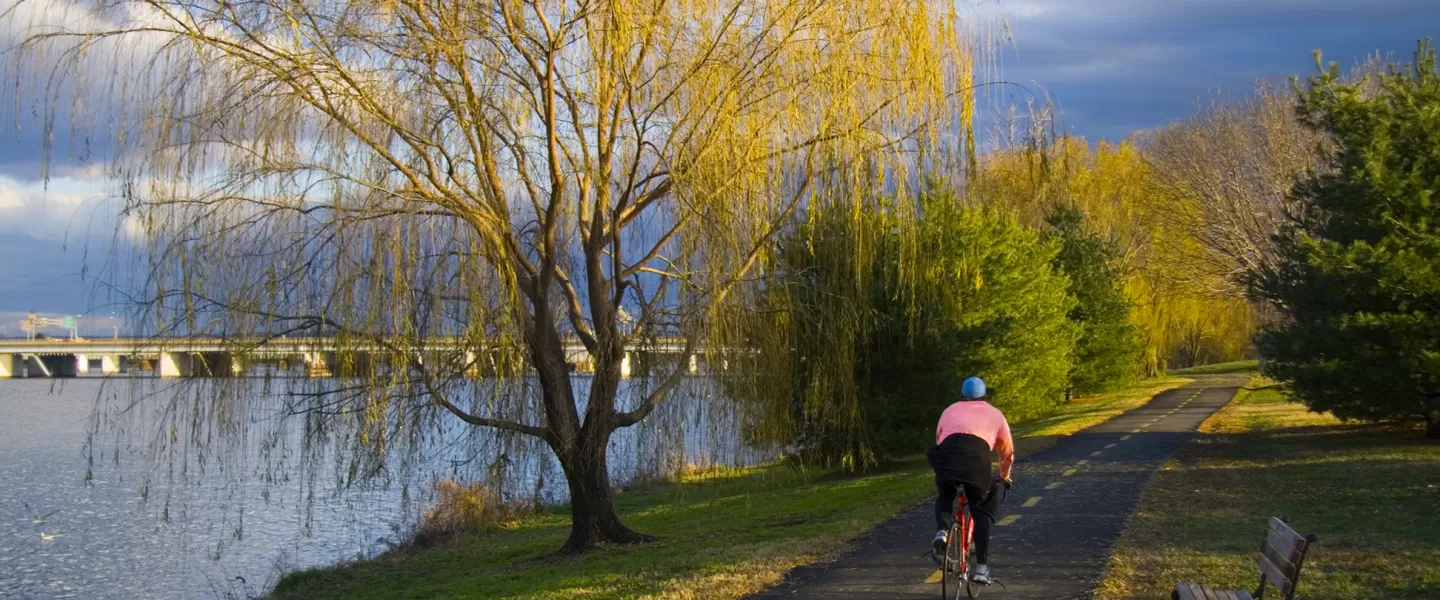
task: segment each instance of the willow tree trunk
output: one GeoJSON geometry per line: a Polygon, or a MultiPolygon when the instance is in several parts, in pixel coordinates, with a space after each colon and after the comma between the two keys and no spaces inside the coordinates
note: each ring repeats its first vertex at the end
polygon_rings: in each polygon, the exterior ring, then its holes
{"type": "Polygon", "coordinates": [[[618,335],[608,335],[595,357],[597,368],[592,380],[583,422],[580,417],[570,373],[564,358],[563,343],[553,327],[537,331],[534,350],[537,375],[541,385],[547,422],[544,438],[558,458],[565,475],[570,497],[572,520],[571,534],[561,551],[568,553],[585,552],[600,543],[638,543],[653,539],[625,528],[615,511],[607,464],[608,441],[617,427],[615,405],[622,372],[620,358],[624,354],[616,342],[618,335]]]}
{"type": "Polygon", "coordinates": [[[560,461],[565,474],[571,498],[572,527],[570,535],[561,552],[579,553],[592,549],[601,542],[627,544],[644,542],[653,539],[629,529],[620,522],[613,505],[613,494],[608,475],[607,460],[607,445],[613,429],[607,426],[586,431],[569,456],[560,453],[560,461]]]}

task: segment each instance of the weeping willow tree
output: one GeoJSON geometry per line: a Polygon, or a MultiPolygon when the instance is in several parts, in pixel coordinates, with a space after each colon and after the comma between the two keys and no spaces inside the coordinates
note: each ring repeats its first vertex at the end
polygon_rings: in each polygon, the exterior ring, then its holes
{"type": "MultiPolygon", "coordinates": [[[[950,3],[805,0],[432,1],[390,0],[100,0],[70,5],[67,19],[35,0],[21,0],[5,17],[39,14],[18,52],[7,55],[20,82],[43,89],[45,128],[68,112],[77,135],[106,134],[143,265],[132,291],[154,337],[219,337],[240,357],[281,336],[319,338],[359,374],[360,386],[315,400],[323,419],[351,422],[366,433],[353,451],[367,464],[383,464],[436,415],[543,441],[559,459],[572,501],[571,551],[647,539],[622,525],[613,508],[606,453],[613,431],[642,422],[676,388],[692,355],[769,347],[740,337],[746,307],[772,259],[773,241],[801,212],[824,213],[837,189],[856,189],[883,174],[903,183],[928,147],[969,145],[977,32],[950,3]],[[644,397],[617,400],[626,353],[678,338],[678,356],[652,375],[644,397]],[[535,377],[535,394],[461,385],[477,368],[502,379],[535,377]],[[567,365],[566,344],[573,339],[595,370],[587,389],[576,389],[567,365]],[[95,120],[60,105],[91,106],[111,95],[115,108],[95,120]]],[[[884,210],[906,212],[910,204],[897,200],[884,210]]],[[[763,380],[765,360],[749,362],[763,380]]]]}

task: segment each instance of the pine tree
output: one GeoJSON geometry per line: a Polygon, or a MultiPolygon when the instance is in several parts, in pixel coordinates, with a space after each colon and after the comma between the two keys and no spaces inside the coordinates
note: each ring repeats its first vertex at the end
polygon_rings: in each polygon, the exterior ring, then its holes
{"type": "Polygon", "coordinates": [[[1137,328],[1129,321],[1131,305],[1126,298],[1117,263],[1121,250],[1112,242],[1085,230],[1083,213],[1073,205],[1057,204],[1047,217],[1047,236],[1059,244],[1059,251],[1052,263],[1056,270],[1069,276],[1069,294],[1077,301],[1067,316],[1078,325],[1080,333],[1068,379],[1070,393],[1090,393],[1108,390],[1133,379],[1140,364],[1140,346],[1137,328]]]}
{"type": "Polygon", "coordinates": [[[1392,67],[1375,81],[1344,82],[1334,64],[1312,77],[1299,93],[1298,111],[1303,120],[1335,141],[1324,170],[1300,182],[1294,190],[1302,209],[1293,231],[1281,237],[1281,263],[1256,274],[1253,289],[1286,317],[1283,324],[1265,329],[1258,338],[1267,374],[1286,383],[1314,411],[1331,411],[1339,417],[1367,420],[1426,419],[1429,437],[1440,438],[1440,82],[1434,50],[1422,40],[1414,63],[1403,68],[1392,67]]]}

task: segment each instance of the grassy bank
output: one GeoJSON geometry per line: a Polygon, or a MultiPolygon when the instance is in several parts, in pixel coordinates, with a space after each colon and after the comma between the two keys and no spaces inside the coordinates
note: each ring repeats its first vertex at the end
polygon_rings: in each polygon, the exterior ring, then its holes
{"type": "Polygon", "coordinates": [[[1176,581],[1192,581],[1252,591],[1259,578],[1254,559],[1269,516],[1288,516],[1297,531],[1318,536],[1300,577],[1297,596],[1305,599],[1440,598],[1440,444],[1423,439],[1423,431],[1416,427],[1343,424],[1328,414],[1311,413],[1256,377],[1249,390],[1203,425],[1202,433],[1183,448],[1151,482],[1138,509],[1116,547],[1098,598],[1167,598],[1176,581]]]}
{"type": "MultiPolygon", "coordinates": [[[[279,581],[273,599],[512,598],[735,598],[778,582],[790,568],[834,556],[859,534],[933,493],[931,474],[922,457],[890,464],[870,475],[851,476],[787,464],[728,473],[722,476],[652,486],[617,496],[617,508],[628,527],[660,538],[652,544],[611,548],[579,557],[557,557],[552,554],[564,541],[570,524],[565,506],[518,522],[510,529],[464,535],[454,546],[428,549],[404,549],[370,561],[291,574],[279,581]]],[[[1137,384],[1111,394],[1080,399],[1047,417],[1013,426],[1021,456],[1049,446],[1055,440],[1139,405],[1157,392],[1184,384],[1189,380],[1173,378],[1137,384]]],[[[923,549],[923,540],[917,540],[917,553],[923,549]]]]}

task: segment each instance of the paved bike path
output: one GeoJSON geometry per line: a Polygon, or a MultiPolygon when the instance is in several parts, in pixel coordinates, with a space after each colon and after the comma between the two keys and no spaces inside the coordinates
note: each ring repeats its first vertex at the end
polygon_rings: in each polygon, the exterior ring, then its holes
{"type": "MultiPolygon", "coordinates": [[[[982,598],[1063,600],[1089,598],[1108,561],[1108,555],[1152,474],[1210,415],[1230,401],[1245,378],[1213,377],[1158,395],[1148,403],[1067,438],[1015,465],[1016,486],[992,531],[991,571],[1006,588],[994,584],[982,590],[982,598]]],[[[861,535],[853,549],[834,561],[794,569],[779,585],[749,597],[753,600],[788,598],[865,599],[892,598],[937,598],[940,584],[924,582],[935,570],[934,562],[922,557],[935,533],[932,498],[861,535]]]]}

